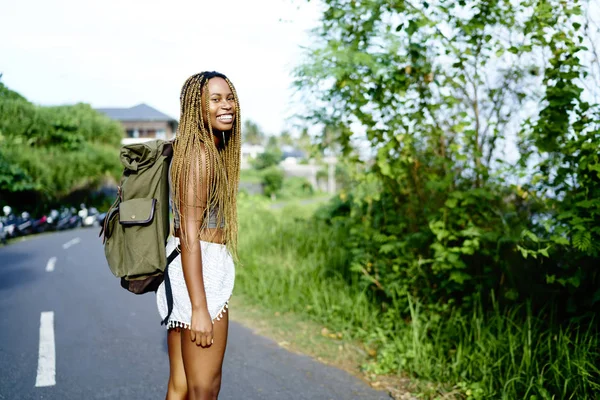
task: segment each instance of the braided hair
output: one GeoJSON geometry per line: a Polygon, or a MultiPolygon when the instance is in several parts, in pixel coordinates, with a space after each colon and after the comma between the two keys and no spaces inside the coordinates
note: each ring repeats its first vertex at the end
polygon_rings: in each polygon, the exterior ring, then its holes
{"type": "Polygon", "coordinates": [[[187,189],[190,183],[200,182],[201,186],[207,187],[207,200],[201,226],[194,236],[189,237],[195,233],[181,229],[183,243],[189,246],[195,240],[199,239],[201,230],[207,227],[211,213],[216,210],[217,224],[225,220],[224,234],[227,247],[235,259],[237,259],[237,237],[238,231],[237,208],[237,194],[240,173],[241,127],[240,108],[237,94],[233,85],[225,75],[213,71],[195,74],[188,78],[182,88],[180,98],[180,120],[176,138],[173,144],[173,154],[171,169],[173,207],[184,222],[188,207],[198,207],[199,197],[198,187],[194,188],[195,198],[189,200],[187,189]],[[213,136],[213,129],[210,122],[210,108],[208,92],[208,81],[216,77],[224,79],[232,91],[236,107],[234,125],[227,138],[223,134],[223,140],[216,147],[213,136]],[[191,164],[203,159],[200,152],[204,152],[205,165],[198,167],[206,171],[207,185],[202,180],[202,173],[195,177],[197,169],[191,164]]]}

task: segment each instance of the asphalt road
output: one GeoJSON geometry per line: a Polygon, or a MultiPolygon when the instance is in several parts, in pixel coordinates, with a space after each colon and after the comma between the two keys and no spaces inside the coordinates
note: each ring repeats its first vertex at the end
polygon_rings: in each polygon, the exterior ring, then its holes
{"type": "MultiPolygon", "coordinates": [[[[161,326],[153,294],[137,296],[124,291],[106,265],[97,228],[75,230],[41,236],[0,248],[0,399],[164,399],[168,375],[168,360],[165,329],[161,326]]],[[[269,339],[255,335],[249,329],[230,321],[230,335],[224,365],[221,400],[338,399],[390,399],[385,393],[376,391],[345,372],[319,363],[307,357],[288,352],[269,339]]]]}

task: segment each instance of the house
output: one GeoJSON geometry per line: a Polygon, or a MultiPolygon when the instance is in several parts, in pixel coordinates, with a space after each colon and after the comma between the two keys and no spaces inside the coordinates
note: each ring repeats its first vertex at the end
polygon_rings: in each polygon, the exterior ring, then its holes
{"type": "Polygon", "coordinates": [[[282,153],[282,157],[283,163],[293,164],[297,164],[301,161],[307,159],[305,152],[302,151],[292,146],[285,145],[281,147],[282,153]]]}
{"type": "Polygon", "coordinates": [[[126,135],[122,141],[122,145],[141,142],[154,139],[171,139],[175,135],[178,124],[177,120],[143,103],[129,108],[99,108],[95,110],[105,114],[112,119],[118,121],[123,125],[126,135]]]}
{"type": "Polygon", "coordinates": [[[251,164],[252,160],[256,159],[257,156],[265,152],[265,146],[242,143],[241,148],[241,169],[247,169],[251,168],[251,164]]]}
{"type": "Polygon", "coordinates": [[[304,153],[300,151],[288,151],[286,157],[284,152],[285,159],[279,164],[283,171],[286,177],[301,177],[308,180],[315,190],[322,190],[331,193],[335,193],[336,189],[335,174],[335,165],[338,160],[334,157],[325,157],[323,160],[325,166],[320,163],[318,165],[313,158],[306,163],[299,163],[304,157],[304,153]],[[324,170],[327,171],[327,178],[326,182],[318,178],[319,173],[324,170]]]}

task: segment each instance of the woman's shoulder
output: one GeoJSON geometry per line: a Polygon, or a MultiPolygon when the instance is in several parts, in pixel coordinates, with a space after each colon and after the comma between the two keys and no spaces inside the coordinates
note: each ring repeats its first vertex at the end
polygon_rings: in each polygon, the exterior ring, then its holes
{"type": "Polygon", "coordinates": [[[179,152],[183,152],[185,156],[192,157],[196,156],[197,157],[205,158],[207,153],[207,149],[204,142],[200,142],[196,143],[191,146],[179,146],[180,143],[177,142],[177,138],[175,138],[171,141],[174,153],[179,152]]]}

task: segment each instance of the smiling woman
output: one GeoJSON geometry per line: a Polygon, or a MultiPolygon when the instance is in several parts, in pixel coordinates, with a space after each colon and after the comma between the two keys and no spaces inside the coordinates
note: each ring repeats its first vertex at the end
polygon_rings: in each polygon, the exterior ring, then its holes
{"type": "Polygon", "coordinates": [[[215,72],[204,72],[190,77],[183,86],[180,97],[181,105],[180,125],[173,146],[173,157],[170,169],[171,190],[174,219],[174,237],[167,245],[168,255],[177,247],[181,252],[168,267],[168,279],[172,293],[172,309],[169,314],[166,289],[164,282],[157,290],[157,305],[162,320],[167,324],[170,371],[167,399],[217,399],[221,384],[221,371],[228,335],[228,302],[233,290],[235,270],[234,261],[237,245],[237,210],[236,201],[240,166],[241,130],[239,105],[234,87],[225,75],[215,72]]]}
{"type": "Polygon", "coordinates": [[[222,132],[231,131],[235,118],[236,103],[234,95],[229,85],[225,79],[218,77],[216,77],[208,81],[208,87],[210,110],[210,122],[213,128],[222,132]]]}

